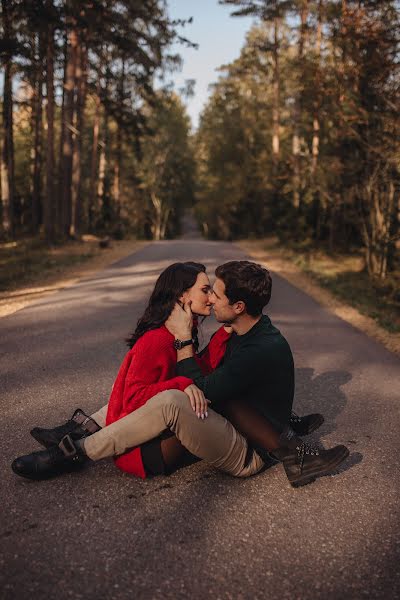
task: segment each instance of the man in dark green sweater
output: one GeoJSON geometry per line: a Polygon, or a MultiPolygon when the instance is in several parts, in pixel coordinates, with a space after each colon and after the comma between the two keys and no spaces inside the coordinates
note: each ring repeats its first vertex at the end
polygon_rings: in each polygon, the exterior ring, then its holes
{"type": "MultiPolygon", "coordinates": [[[[294,392],[294,367],[292,354],[289,345],[278,329],[273,326],[268,316],[261,314],[271,297],[272,282],[268,271],[259,265],[246,261],[232,261],[217,268],[211,299],[217,321],[231,326],[233,331],[222,362],[216,370],[207,376],[203,375],[194,357],[192,344],[184,345],[177,350],[177,374],[190,377],[208,400],[212,408],[227,417],[249,441],[266,463],[271,456],[283,461],[291,485],[301,485],[336,468],[348,455],[348,449],[344,446],[338,446],[329,450],[318,450],[304,444],[295,435],[290,423],[294,392]],[[304,464],[305,456],[308,464],[304,464]]],[[[185,306],[183,311],[177,307],[166,324],[177,340],[187,340],[191,325],[190,307],[185,306]]],[[[320,415],[310,415],[310,429],[315,429],[321,422],[320,415]]]]}
{"type": "Polygon", "coordinates": [[[233,330],[223,361],[211,374],[204,376],[195,362],[192,337],[192,314],[188,302],[176,306],[165,325],[174,336],[178,362],[177,373],[191,378],[194,382],[190,404],[186,394],[177,390],[169,390],[156,395],[134,412],[97,432],[87,431],[82,426],[72,423],[71,435],[65,435],[58,446],[17,459],[13,464],[13,470],[21,476],[42,479],[62,473],[90,459],[96,460],[121,454],[127,450],[155,438],[168,428],[182,444],[194,455],[235,476],[245,477],[256,473],[273,462],[281,461],[292,486],[304,485],[336,468],[349,455],[346,446],[337,446],[328,450],[312,448],[303,442],[288,424],[290,418],[294,388],[294,372],[292,355],[288,343],[262,312],[271,297],[271,279],[267,270],[249,261],[233,261],[216,268],[216,280],[210,297],[216,319],[233,330]],[[205,413],[208,400],[211,406],[205,413]]]}

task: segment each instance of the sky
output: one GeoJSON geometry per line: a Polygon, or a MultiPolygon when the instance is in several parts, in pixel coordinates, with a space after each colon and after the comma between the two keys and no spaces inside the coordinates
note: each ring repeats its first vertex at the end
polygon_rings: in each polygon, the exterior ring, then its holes
{"type": "Polygon", "coordinates": [[[199,45],[198,50],[187,48],[182,45],[174,45],[173,50],[182,56],[184,63],[181,72],[172,74],[171,78],[177,89],[184,86],[185,79],[196,79],[195,96],[186,100],[187,109],[194,128],[198,125],[199,115],[206,102],[209,95],[208,86],[218,79],[219,74],[216,70],[219,66],[229,63],[240,55],[240,50],[244,43],[246,34],[252,23],[252,18],[246,17],[230,17],[233,7],[218,4],[218,0],[168,0],[169,12],[170,17],[185,19],[193,16],[193,22],[181,30],[182,35],[199,45]]]}

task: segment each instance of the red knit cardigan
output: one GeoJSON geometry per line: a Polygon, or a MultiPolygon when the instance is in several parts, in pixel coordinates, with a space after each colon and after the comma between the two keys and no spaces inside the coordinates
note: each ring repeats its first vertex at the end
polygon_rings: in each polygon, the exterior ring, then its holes
{"type": "MultiPolygon", "coordinates": [[[[194,381],[184,376],[175,376],[177,358],[176,351],[173,346],[174,337],[165,326],[147,332],[139,339],[125,357],[113,386],[108,406],[106,426],[129,414],[143,405],[153,396],[163,391],[171,389],[183,390],[194,381]]],[[[208,374],[218,365],[224,355],[229,335],[222,326],[213,336],[203,355],[196,359],[203,373],[208,374]]],[[[115,463],[121,470],[145,479],[146,475],[139,446],[116,458],[115,463]]]]}

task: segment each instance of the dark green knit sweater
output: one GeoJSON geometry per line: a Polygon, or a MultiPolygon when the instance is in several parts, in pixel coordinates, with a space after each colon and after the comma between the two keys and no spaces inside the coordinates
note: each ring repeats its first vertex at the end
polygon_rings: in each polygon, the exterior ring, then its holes
{"type": "Polygon", "coordinates": [[[264,315],[246,334],[240,336],[233,333],[228,343],[223,361],[210,375],[204,376],[194,358],[185,359],[177,363],[177,374],[191,378],[211,402],[211,407],[223,414],[225,405],[232,398],[243,398],[263,414],[280,432],[289,420],[293,401],[294,389],[294,371],[293,358],[289,345],[278,329],[273,326],[268,316],[264,315]]]}

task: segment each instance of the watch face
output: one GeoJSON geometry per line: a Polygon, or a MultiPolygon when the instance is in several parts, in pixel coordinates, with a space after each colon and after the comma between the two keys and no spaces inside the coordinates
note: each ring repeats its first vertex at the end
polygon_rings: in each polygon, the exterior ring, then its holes
{"type": "Polygon", "coordinates": [[[193,340],[190,340],[182,341],[178,339],[174,341],[174,348],[178,350],[182,349],[184,347],[193,343],[193,340]]]}

